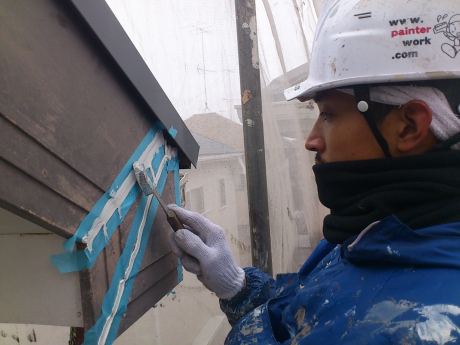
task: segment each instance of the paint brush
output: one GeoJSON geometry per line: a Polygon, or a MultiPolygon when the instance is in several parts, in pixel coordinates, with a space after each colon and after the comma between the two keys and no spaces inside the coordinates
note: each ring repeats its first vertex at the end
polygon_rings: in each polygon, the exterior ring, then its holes
{"type": "Polygon", "coordinates": [[[168,223],[169,223],[174,231],[185,228],[173,210],[169,208],[166,204],[162,199],[160,195],[156,189],[154,182],[151,182],[146,172],[144,164],[137,162],[133,162],[133,167],[136,179],[138,183],[142,190],[147,196],[152,194],[156,197],[166,214],[168,223]]]}

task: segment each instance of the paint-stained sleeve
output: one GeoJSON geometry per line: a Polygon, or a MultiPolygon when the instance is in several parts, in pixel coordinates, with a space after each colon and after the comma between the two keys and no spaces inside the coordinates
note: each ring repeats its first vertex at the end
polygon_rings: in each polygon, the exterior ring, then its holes
{"type": "Polygon", "coordinates": [[[220,305],[221,309],[227,316],[229,322],[232,326],[241,318],[246,314],[266,302],[275,295],[275,280],[258,268],[251,267],[249,268],[244,268],[246,276],[246,288],[240,296],[231,300],[220,300],[220,305]]]}

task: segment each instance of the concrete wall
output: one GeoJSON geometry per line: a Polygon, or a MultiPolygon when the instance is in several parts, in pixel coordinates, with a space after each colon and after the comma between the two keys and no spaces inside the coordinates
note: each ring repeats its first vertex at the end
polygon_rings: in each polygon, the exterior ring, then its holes
{"type": "Polygon", "coordinates": [[[63,238],[9,212],[0,208],[0,345],[18,345],[22,344],[53,345],[67,344],[69,340],[70,330],[69,326],[83,326],[80,293],[79,278],[78,273],[60,274],[50,261],[50,255],[62,252],[63,238]]]}
{"type": "Polygon", "coordinates": [[[50,261],[50,255],[62,252],[63,238],[9,212],[0,208],[0,323],[18,323],[71,326],[83,326],[79,279],[79,273],[60,274],[50,261]]]}

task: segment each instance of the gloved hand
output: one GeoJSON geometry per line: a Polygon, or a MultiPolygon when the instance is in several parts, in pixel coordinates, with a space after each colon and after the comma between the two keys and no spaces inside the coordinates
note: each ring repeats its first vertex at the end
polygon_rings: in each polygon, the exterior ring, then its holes
{"type": "Polygon", "coordinates": [[[179,257],[185,269],[190,272],[196,274],[198,279],[210,290],[214,292],[216,296],[222,299],[230,299],[236,296],[243,288],[245,284],[245,273],[236,263],[233,258],[223,230],[220,226],[214,224],[199,213],[188,211],[179,207],[174,204],[168,205],[176,214],[186,228],[173,233],[170,239],[171,250],[179,257]]]}

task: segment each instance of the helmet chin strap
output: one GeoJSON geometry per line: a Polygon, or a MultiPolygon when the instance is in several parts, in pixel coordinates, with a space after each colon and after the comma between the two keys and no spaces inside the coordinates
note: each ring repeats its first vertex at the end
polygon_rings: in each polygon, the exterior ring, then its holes
{"type": "Polygon", "coordinates": [[[358,86],[353,86],[355,98],[357,103],[358,109],[364,117],[372,132],[377,141],[384,153],[387,158],[392,158],[389,147],[387,142],[379,130],[377,124],[373,115],[373,110],[371,105],[370,96],[370,89],[368,85],[356,85],[358,86]]]}

